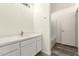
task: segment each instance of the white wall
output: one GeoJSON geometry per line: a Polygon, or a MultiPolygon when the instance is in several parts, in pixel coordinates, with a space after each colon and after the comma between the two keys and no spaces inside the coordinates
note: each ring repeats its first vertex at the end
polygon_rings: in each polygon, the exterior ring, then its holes
{"type": "Polygon", "coordinates": [[[32,6],[29,8],[21,4],[17,4],[11,3],[13,4],[7,3],[3,3],[1,4],[0,5],[0,36],[4,36],[9,35],[19,34],[21,31],[22,30],[26,33],[34,32],[33,31],[33,10],[32,6]]]}
{"type": "Polygon", "coordinates": [[[78,56],[79,54],[79,7],[78,9],[78,56]]]}
{"type": "Polygon", "coordinates": [[[55,15],[51,14],[51,18],[50,22],[51,26],[51,48],[53,48],[56,43],[56,38],[57,30],[56,26],[57,28],[57,19],[53,16],[55,15]]]}
{"type": "Polygon", "coordinates": [[[79,54],[79,3],[76,4],[77,9],[76,13],[77,21],[77,32],[76,30],[77,34],[77,37],[78,41],[77,39],[78,49],[78,56],[79,54]]]}
{"type": "Polygon", "coordinates": [[[50,37],[50,11],[49,13],[50,9],[50,5],[48,3],[44,4],[46,3],[40,3],[42,4],[38,3],[40,4],[35,4],[34,7],[34,29],[36,33],[42,33],[43,35],[43,48],[42,52],[43,52],[49,55],[51,54],[51,46],[50,43],[51,45],[50,40],[51,42],[50,37]]]}
{"type": "Polygon", "coordinates": [[[74,6],[75,6],[75,3],[51,3],[51,7],[50,5],[51,9],[51,13],[53,13],[61,10],[67,8],[74,6]]]}

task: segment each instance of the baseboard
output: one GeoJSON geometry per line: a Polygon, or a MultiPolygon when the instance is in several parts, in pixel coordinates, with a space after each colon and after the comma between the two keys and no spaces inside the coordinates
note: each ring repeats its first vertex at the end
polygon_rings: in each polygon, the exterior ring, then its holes
{"type": "Polygon", "coordinates": [[[79,49],[77,48],[79,47],[73,46],[72,46],[60,43],[55,43],[58,44],[59,44],[71,47],[79,49]]]}

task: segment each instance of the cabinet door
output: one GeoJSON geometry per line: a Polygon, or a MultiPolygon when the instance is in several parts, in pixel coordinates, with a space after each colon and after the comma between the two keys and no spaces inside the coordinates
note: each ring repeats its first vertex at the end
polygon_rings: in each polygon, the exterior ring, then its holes
{"type": "Polygon", "coordinates": [[[16,50],[14,51],[4,55],[5,56],[20,56],[20,54],[18,50],[16,50]]]}
{"type": "Polygon", "coordinates": [[[37,53],[41,51],[42,47],[41,37],[40,39],[38,36],[37,41],[37,53]]]}
{"type": "MultiPolygon", "coordinates": [[[[34,56],[36,53],[36,40],[34,40],[36,39],[32,40],[31,44],[29,41],[30,44],[27,44],[28,41],[26,41],[26,43],[27,45],[22,46],[21,49],[21,56],[34,56]]],[[[31,40],[31,39],[30,38],[30,40],[31,40]]]]}
{"type": "MultiPolygon", "coordinates": [[[[0,47],[0,56],[4,56],[10,53],[16,51],[17,54],[20,54],[20,50],[19,50],[19,43],[10,44],[2,47],[0,47]],[[16,51],[17,50],[17,51],[16,51]],[[17,52],[18,51],[18,52],[17,52]]],[[[15,56],[15,55],[14,55],[15,56]]]]}

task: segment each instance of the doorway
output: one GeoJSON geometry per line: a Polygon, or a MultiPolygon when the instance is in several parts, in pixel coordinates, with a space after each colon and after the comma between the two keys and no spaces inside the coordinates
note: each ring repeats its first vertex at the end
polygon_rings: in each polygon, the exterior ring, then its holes
{"type": "Polygon", "coordinates": [[[78,53],[78,46],[77,42],[78,44],[77,33],[77,14],[75,9],[73,8],[67,8],[69,9],[62,10],[56,13],[55,14],[53,19],[56,19],[57,20],[57,24],[56,29],[57,30],[56,33],[57,33],[56,36],[56,44],[52,51],[54,51],[51,53],[57,55],[61,54],[62,55],[68,55],[68,54],[72,55],[73,54],[73,55],[77,55],[78,53]],[[71,50],[73,53],[72,54],[71,54],[71,50]],[[72,51],[72,50],[73,50],[74,51],[72,51]],[[60,54],[58,54],[58,53],[59,53],[60,54]]]}

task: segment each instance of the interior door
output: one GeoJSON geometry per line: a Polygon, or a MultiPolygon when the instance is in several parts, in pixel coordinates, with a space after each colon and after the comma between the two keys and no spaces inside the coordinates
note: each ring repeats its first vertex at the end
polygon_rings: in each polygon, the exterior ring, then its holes
{"type": "Polygon", "coordinates": [[[67,12],[69,13],[64,13],[66,14],[62,15],[61,22],[61,43],[64,44],[72,46],[75,46],[75,19],[76,21],[75,17],[75,13],[73,12],[67,12]]]}

